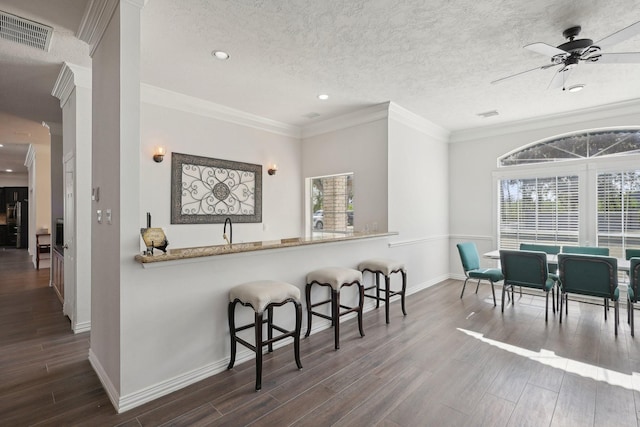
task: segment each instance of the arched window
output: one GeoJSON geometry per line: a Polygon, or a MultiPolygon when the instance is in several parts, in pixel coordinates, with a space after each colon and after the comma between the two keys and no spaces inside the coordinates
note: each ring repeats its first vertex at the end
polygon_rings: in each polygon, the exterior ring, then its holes
{"type": "Polygon", "coordinates": [[[499,166],[507,166],[553,162],[636,153],[640,153],[640,129],[621,129],[619,130],[605,130],[581,132],[554,138],[533,144],[502,156],[499,160],[499,166]]]}
{"type": "Polygon", "coordinates": [[[499,248],[518,248],[521,243],[536,243],[552,245],[581,245],[609,247],[611,256],[623,257],[626,248],[640,248],[640,129],[623,128],[621,129],[593,130],[558,136],[537,142],[506,154],[498,159],[499,168],[496,172],[498,209],[497,224],[499,248]],[[571,159],[584,161],[570,163],[571,159]]]}

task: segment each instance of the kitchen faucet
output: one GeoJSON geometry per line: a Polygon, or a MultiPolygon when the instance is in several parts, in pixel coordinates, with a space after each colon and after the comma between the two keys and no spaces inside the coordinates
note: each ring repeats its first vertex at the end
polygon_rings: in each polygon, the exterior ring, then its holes
{"type": "Polygon", "coordinates": [[[224,224],[223,235],[223,240],[224,238],[231,247],[233,240],[232,224],[231,220],[228,216],[225,220],[224,224]],[[227,223],[229,224],[230,233],[228,239],[227,236],[226,231],[227,223]]]}

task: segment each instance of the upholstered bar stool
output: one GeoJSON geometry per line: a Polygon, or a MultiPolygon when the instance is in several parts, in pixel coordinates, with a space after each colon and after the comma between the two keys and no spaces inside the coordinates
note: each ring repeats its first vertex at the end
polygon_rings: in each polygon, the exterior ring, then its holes
{"type": "Polygon", "coordinates": [[[303,368],[300,361],[300,337],[302,314],[300,298],[300,291],[297,287],[285,282],[265,280],[245,283],[233,287],[229,293],[228,317],[231,340],[231,356],[228,370],[234,367],[236,353],[236,343],[240,343],[256,353],[256,391],[261,389],[263,347],[268,345],[268,351],[273,352],[273,343],[288,337],[294,337],[294,354],[296,363],[299,369],[303,368]],[[273,307],[282,306],[290,302],[295,305],[295,330],[288,330],[273,324],[273,307]],[[253,323],[238,327],[235,324],[235,311],[237,303],[252,307],[255,313],[253,323]],[[255,328],[255,346],[237,336],[236,333],[250,328],[255,328]],[[263,340],[263,326],[266,322],[267,326],[267,340],[263,340]],[[273,329],[283,333],[277,337],[273,337],[273,329]],[[265,310],[267,311],[267,319],[262,318],[265,310]]]}
{"type": "Polygon", "coordinates": [[[339,341],[340,326],[339,317],[352,312],[357,313],[359,331],[361,336],[364,336],[362,317],[362,311],[364,299],[364,289],[362,283],[362,274],[359,270],[339,267],[329,267],[312,271],[307,274],[306,296],[307,312],[307,329],[305,337],[310,335],[312,320],[312,314],[330,320],[334,329],[334,341],[336,350],[340,348],[339,341]],[[359,302],[357,306],[351,307],[340,304],[340,289],[345,286],[358,286],[359,302]],[[330,299],[311,304],[311,289],[314,284],[331,288],[330,291],[330,299]],[[331,302],[331,316],[317,312],[312,309],[331,302]]]}
{"type": "Polygon", "coordinates": [[[363,273],[369,271],[375,275],[375,284],[364,288],[366,297],[371,298],[376,300],[376,308],[379,308],[380,301],[385,301],[385,314],[386,324],[390,323],[389,311],[390,297],[398,295],[401,297],[401,306],[403,314],[407,315],[405,307],[406,275],[406,271],[405,264],[396,260],[381,258],[374,258],[363,261],[359,264],[358,269],[363,273]],[[395,291],[391,290],[391,273],[401,273],[402,279],[402,287],[400,291],[395,291]],[[385,280],[385,288],[380,290],[380,275],[384,276],[385,280]],[[369,289],[376,289],[375,295],[366,293],[369,289]],[[382,298],[380,294],[382,292],[385,294],[382,298]]]}

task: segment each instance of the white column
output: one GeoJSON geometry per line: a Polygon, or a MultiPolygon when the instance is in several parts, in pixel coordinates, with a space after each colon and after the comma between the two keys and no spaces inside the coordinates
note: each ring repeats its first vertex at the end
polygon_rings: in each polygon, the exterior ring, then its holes
{"type": "MultiPolygon", "coordinates": [[[[73,193],[75,197],[74,210],[69,217],[74,218],[73,230],[67,230],[67,233],[73,232],[74,239],[73,258],[65,257],[65,293],[64,312],[70,317],[72,330],[77,333],[87,331],[91,328],[91,229],[92,209],[90,196],[92,178],[91,174],[92,150],[92,96],[91,92],[92,78],[90,69],[73,64],[64,63],[53,89],[52,94],[60,99],[60,104],[63,111],[63,144],[61,156],[53,160],[54,167],[59,169],[63,186],[63,159],[72,161],[74,174],[74,184],[73,193]]],[[[64,191],[62,187],[60,204],[64,204],[64,191]]]]}

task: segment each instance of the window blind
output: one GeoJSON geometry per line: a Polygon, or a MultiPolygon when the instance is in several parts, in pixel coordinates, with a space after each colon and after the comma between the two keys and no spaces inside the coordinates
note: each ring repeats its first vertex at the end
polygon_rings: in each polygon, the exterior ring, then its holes
{"type": "Polygon", "coordinates": [[[499,220],[498,231],[499,249],[518,249],[522,242],[530,243],[564,245],[576,245],[578,241],[579,227],[579,206],[578,177],[573,175],[538,178],[517,179],[506,179],[499,181],[499,220]]]}
{"type": "Polygon", "coordinates": [[[640,169],[619,172],[607,173],[599,173],[597,179],[597,232],[598,246],[604,246],[609,247],[611,256],[624,258],[625,248],[640,248],[640,169]]]}

